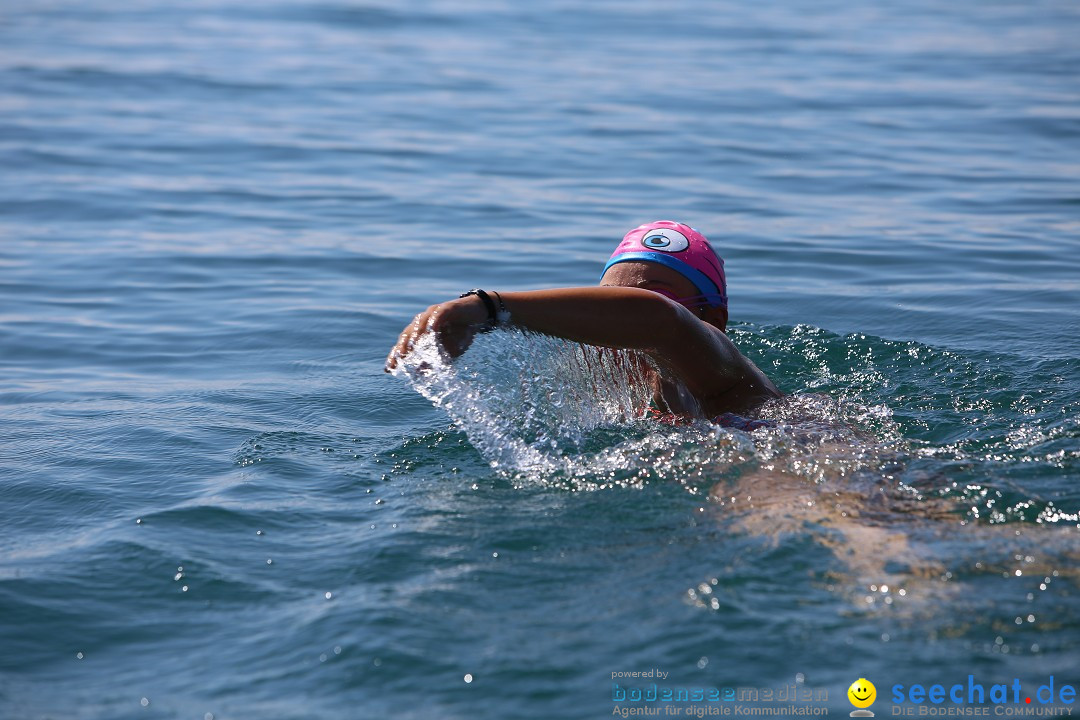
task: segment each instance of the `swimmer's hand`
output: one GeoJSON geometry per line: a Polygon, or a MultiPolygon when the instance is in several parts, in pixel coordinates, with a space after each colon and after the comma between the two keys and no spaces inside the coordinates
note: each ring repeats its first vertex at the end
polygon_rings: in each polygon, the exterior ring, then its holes
{"type": "Polygon", "coordinates": [[[398,363],[412,351],[419,338],[426,333],[434,332],[440,344],[452,360],[466,351],[476,333],[485,327],[488,321],[488,313],[482,301],[477,296],[473,295],[431,306],[421,313],[402,331],[396,344],[387,357],[384,370],[390,372],[397,367],[398,363]]]}

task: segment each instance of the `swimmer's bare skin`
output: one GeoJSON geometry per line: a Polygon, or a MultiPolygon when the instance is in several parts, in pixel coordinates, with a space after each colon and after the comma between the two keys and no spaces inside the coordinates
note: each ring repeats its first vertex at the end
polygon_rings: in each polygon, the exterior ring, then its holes
{"type": "MultiPolygon", "coordinates": [[[[692,285],[677,272],[653,263],[626,262],[615,265],[606,273],[600,286],[499,293],[511,316],[512,326],[591,345],[644,351],[685,385],[708,418],[724,412],[744,412],[781,395],[774,385],[751,361],[741,354],[724,332],[727,316],[724,308],[703,309],[695,312],[647,288],[662,287],[681,297],[697,294],[692,285]]],[[[479,297],[471,296],[431,306],[419,315],[402,332],[386,361],[386,371],[392,370],[425,332],[434,332],[449,355],[456,358],[468,348],[475,334],[488,323],[488,312],[479,297]]]]}

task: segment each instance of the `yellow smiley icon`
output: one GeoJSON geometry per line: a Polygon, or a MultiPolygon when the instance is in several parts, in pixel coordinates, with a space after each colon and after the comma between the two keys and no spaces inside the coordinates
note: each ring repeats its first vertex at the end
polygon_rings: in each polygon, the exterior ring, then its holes
{"type": "Polygon", "coordinates": [[[848,690],[848,697],[850,702],[857,708],[866,708],[873,704],[876,698],[876,688],[871,682],[864,678],[861,678],[852,683],[848,690]]]}

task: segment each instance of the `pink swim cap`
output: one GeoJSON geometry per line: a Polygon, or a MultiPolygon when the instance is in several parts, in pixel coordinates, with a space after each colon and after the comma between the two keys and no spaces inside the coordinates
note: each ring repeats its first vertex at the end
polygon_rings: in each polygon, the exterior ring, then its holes
{"type": "Polygon", "coordinates": [[[655,262],[676,270],[692,282],[699,289],[702,305],[727,307],[725,264],[701,233],[687,225],[671,221],[657,221],[639,226],[626,234],[605,266],[604,272],[613,265],[621,262],[634,261],[655,262]]]}

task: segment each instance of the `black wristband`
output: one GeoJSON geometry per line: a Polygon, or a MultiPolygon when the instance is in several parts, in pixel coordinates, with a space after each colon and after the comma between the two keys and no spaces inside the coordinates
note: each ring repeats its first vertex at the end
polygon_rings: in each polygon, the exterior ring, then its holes
{"type": "Polygon", "coordinates": [[[485,290],[477,288],[461,294],[458,298],[464,298],[473,295],[479,296],[485,306],[489,317],[489,321],[492,326],[496,325],[498,321],[498,316],[496,306],[494,302],[485,290]]]}
{"type": "Polygon", "coordinates": [[[496,315],[496,325],[509,325],[510,313],[500,295],[498,292],[492,290],[498,302],[498,311],[496,315]]]}

